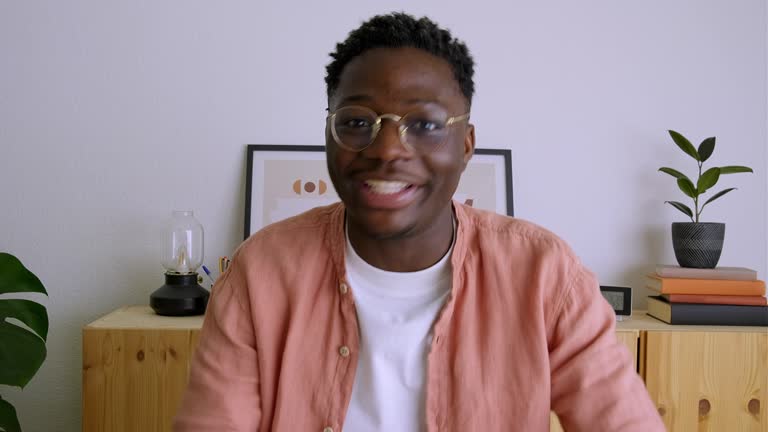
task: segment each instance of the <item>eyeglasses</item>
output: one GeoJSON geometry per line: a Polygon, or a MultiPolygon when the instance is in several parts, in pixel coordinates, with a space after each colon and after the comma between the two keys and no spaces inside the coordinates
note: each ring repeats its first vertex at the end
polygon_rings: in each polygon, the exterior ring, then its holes
{"type": "Polygon", "coordinates": [[[450,131],[449,127],[469,118],[469,113],[457,116],[451,117],[440,108],[427,106],[400,116],[392,113],[379,115],[369,108],[360,106],[345,106],[330,114],[327,118],[333,138],[339,146],[349,151],[360,152],[372,144],[382,127],[382,119],[388,119],[397,123],[400,141],[407,149],[420,153],[428,153],[437,149],[446,141],[450,131]]]}

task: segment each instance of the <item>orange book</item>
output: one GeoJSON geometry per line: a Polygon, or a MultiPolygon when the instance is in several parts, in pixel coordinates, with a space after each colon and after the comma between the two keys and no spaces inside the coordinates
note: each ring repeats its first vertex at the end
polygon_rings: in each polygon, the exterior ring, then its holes
{"type": "Polygon", "coordinates": [[[726,295],[711,295],[689,294],[666,294],[662,296],[670,303],[714,304],[735,305],[768,306],[768,298],[761,296],[748,296],[726,295]]]}
{"type": "Polygon", "coordinates": [[[758,280],[751,281],[733,280],[695,279],[679,278],[663,278],[656,275],[648,275],[647,284],[648,288],[662,294],[692,294],[715,295],[756,296],[764,296],[766,292],[766,286],[764,281],[758,280]]]}

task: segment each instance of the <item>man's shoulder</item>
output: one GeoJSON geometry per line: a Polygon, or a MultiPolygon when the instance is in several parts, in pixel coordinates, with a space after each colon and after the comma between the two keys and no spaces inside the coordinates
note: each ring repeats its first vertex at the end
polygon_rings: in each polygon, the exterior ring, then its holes
{"type": "Polygon", "coordinates": [[[458,210],[463,213],[463,220],[466,224],[469,236],[481,237],[484,244],[497,244],[501,247],[506,247],[533,252],[559,252],[569,255],[573,254],[571,249],[563,239],[551,231],[533,222],[519,218],[503,215],[488,211],[477,209],[461,205],[458,210]]]}
{"type": "Polygon", "coordinates": [[[340,203],[335,203],[330,205],[314,208],[300,214],[271,224],[261,229],[247,238],[238,248],[241,253],[249,253],[254,251],[296,249],[308,246],[313,243],[323,242],[333,227],[343,221],[343,209],[340,203]]]}

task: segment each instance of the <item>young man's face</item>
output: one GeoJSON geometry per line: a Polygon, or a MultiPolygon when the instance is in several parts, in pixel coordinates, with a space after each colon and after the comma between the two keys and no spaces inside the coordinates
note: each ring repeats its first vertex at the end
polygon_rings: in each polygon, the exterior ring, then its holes
{"type": "MultiPolygon", "coordinates": [[[[443,144],[428,153],[403,144],[396,123],[389,119],[383,119],[380,131],[371,145],[359,152],[351,151],[339,146],[333,136],[329,121],[326,128],[327,163],[331,179],[339,196],[345,204],[350,223],[374,238],[393,238],[410,236],[426,231],[438,218],[451,211],[450,203],[462,173],[474,150],[474,128],[464,120],[448,127],[443,144]]],[[[370,109],[378,115],[391,113],[400,116],[413,112],[428,110],[443,112],[448,116],[460,116],[468,112],[468,105],[447,61],[415,48],[377,48],[366,52],[349,62],[344,68],[337,90],[328,102],[331,114],[343,107],[360,106],[370,109]]]]}

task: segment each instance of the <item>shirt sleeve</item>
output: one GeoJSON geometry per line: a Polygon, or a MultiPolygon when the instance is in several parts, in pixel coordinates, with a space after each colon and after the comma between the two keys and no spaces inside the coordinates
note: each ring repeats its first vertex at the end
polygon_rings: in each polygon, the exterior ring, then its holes
{"type": "Polygon", "coordinates": [[[173,425],[173,432],[251,432],[256,431],[261,417],[256,343],[250,307],[245,299],[246,286],[244,280],[234,268],[230,269],[214,287],[207,309],[198,344],[192,360],[189,383],[173,425]]]}
{"type": "Polygon", "coordinates": [[[615,334],[615,313],[599,292],[599,286],[593,274],[577,263],[566,281],[568,285],[556,316],[550,348],[551,386],[551,409],[556,412],[565,431],[603,431],[646,432],[665,431],[664,426],[641,379],[633,367],[633,360],[625,346],[619,342],[615,334]]]}

